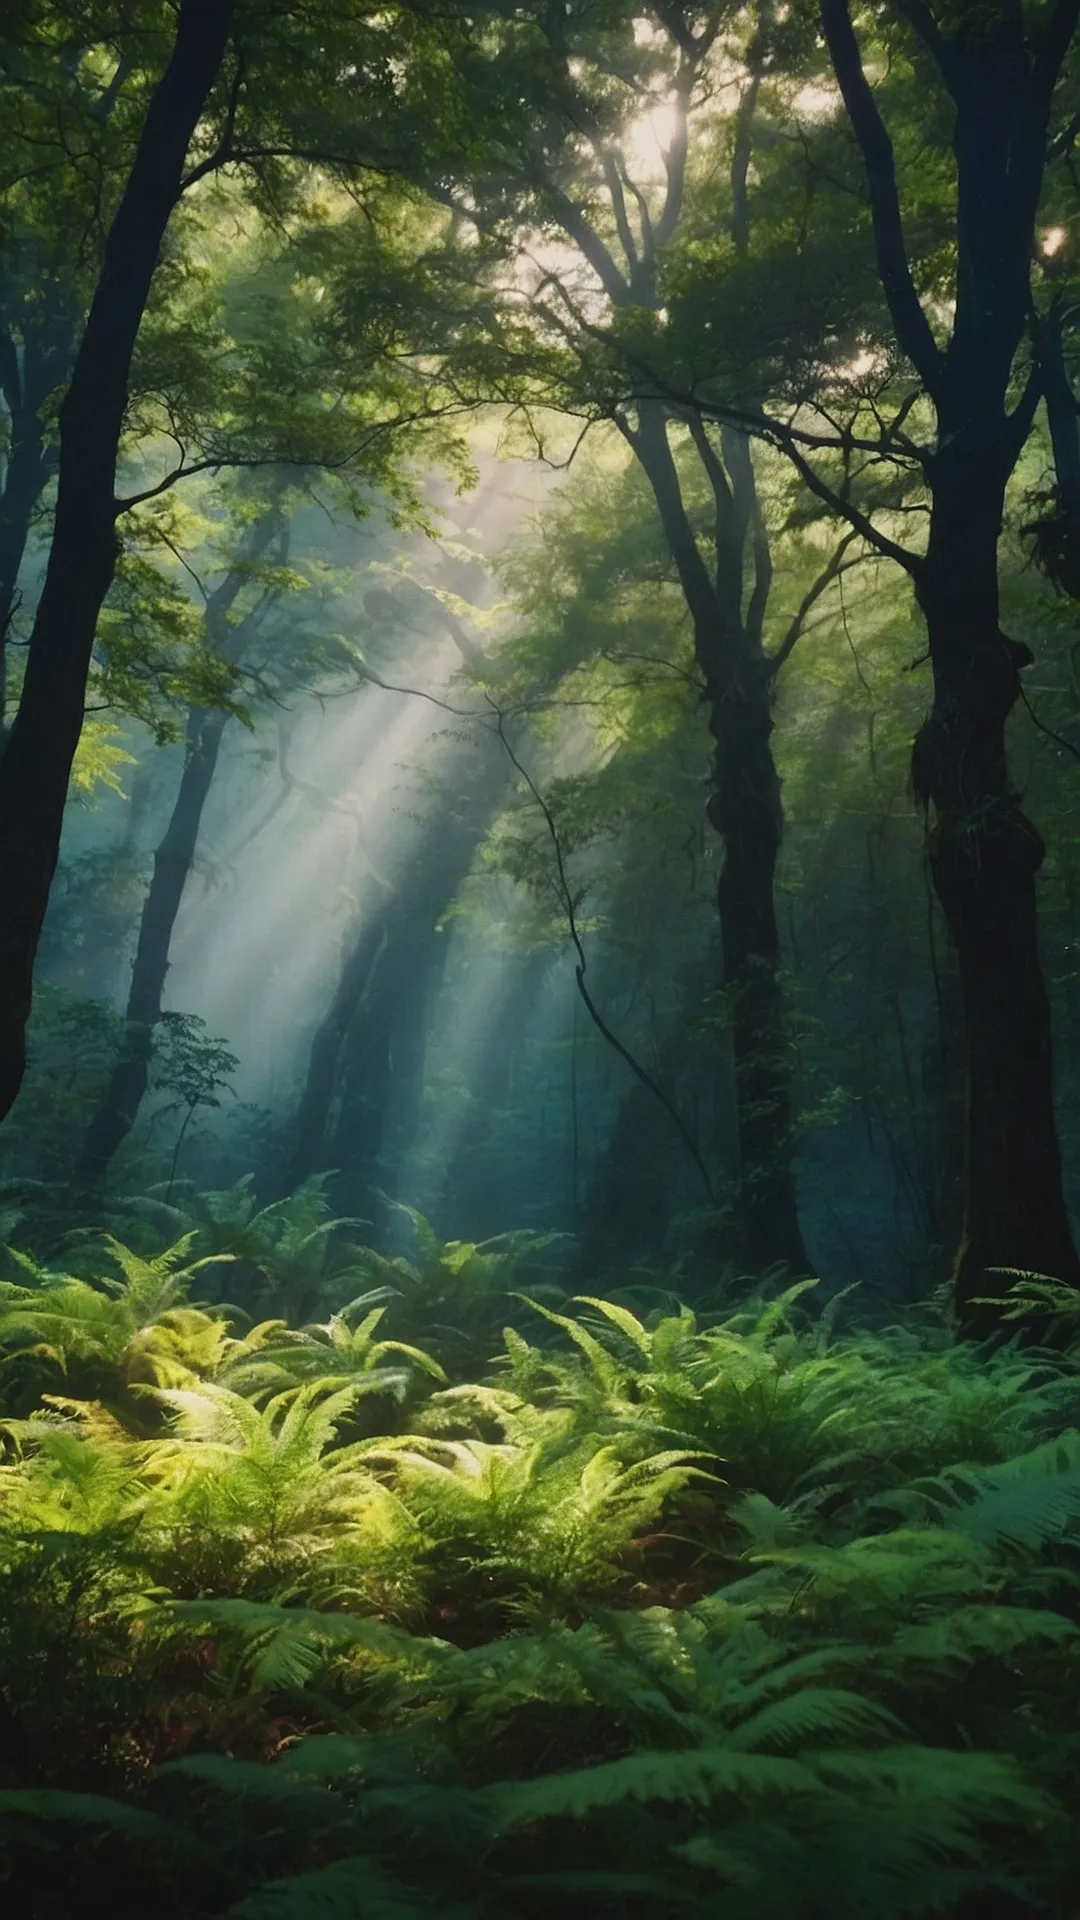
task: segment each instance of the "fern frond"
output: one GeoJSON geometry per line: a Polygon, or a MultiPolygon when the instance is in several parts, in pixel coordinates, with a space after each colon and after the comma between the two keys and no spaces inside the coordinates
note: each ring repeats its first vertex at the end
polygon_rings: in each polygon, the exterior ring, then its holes
{"type": "Polygon", "coordinates": [[[177,1849],[190,1849],[193,1839],[185,1830],[160,1816],[118,1800],[91,1793],[70,1792],[57,1789],[0,1789],[0,1819],[16,1820],[27,1819],[45,1822],[69,1822],[76,1825],[107,1829],[127,1839],[177,1849]]]}
{"type": "Polygon", "coordinates": [[[365,1920],[476,1920],[481,1908],[455,1900],[449,1902],[408,1884],[374,1855],[357,1855],[265,1885],[229,1910],[233,1920],[356,1920],[359,1915],[365,1920]]]}
{"type": "Polygon", "coordinates": [[[627,1757],[572,1772],[543,1775],[532,1780],[506,1783],[482,1790],[496,1830],[504,1831],[531,1821],[557,1817],[581,1818],[596,1809],[628,1801],[656,1801],[703,1806],[720,1793],[777,1798],[815,1791],[815,1774],[801,1762],[778,1756],[738,1752],[727,1746],[713,1745],[682,1751],[639,1751],[627,1757]]]}

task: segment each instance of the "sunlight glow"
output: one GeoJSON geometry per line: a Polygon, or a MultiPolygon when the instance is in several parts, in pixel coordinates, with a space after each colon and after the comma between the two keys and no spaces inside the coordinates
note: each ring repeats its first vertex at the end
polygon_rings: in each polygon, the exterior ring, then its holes
{"type": "MultiPolygon", "coordinates": [[[[322,1005],[333,986],[351,899],[361,912],[376,905],[418,837],[416,776],[410,770],[419,757],[427,769],[437,768],[445,750],[444,720],[426,700],[370,687],[328,715],[313,712],[298,731],[288,759],[295,788],[270,834],[246,848],[229,876],[232,910],[224,917],[220,894],[212,888],[187,889],[178,920],[169,979],[170,1004],[198,1007],[213,1031],[228,1033],[243,1062],[236,1084],[242,1098],[265,1101],[294,1067],[311,1034],[302,1010],[322,1005]],[[347,805],[319,807],[319,792],[342,799],[347,805]]],[[[415,685],[444,687],[458,659],[448,640],[416,660],[415,685]]],[[[242,826],[223,791],[206,839],[212,843],[226,816],[230,841],[242,826]]],[[[256,790],[248,804],[253,817],[266,801],[256,790]]]]}
{"type": "Polygon", "coordinates": [[[658,100],[656,104],[629,125],[625,136],[624,143],[626,159],[635,175],[643,174],[650,180],[662,178],[662,161],[669,152],[677,130],[677,115],[674,103],[658,100]]]}
{"type": "Polygon", "coordinates": [[[836,111],[839,101],[839,93],[837,88],[817,83],[809,83],[801,88],[794,98],[794,106],[797,113],[807,118],[816,119],[826,118],[836,111]]]}

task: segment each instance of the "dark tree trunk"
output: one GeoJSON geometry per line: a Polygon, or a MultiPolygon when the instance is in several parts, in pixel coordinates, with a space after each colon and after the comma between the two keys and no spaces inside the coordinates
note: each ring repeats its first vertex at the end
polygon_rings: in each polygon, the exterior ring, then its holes
{"type": "Polygon", "coordinates": [[[1080,0],[1056,0],[1033,31],[1019,7],[991,5],[939,20],[926,8],[906,15],[952,104],[957,193],[955,311],[947,347],[940,346],[911,274],[892,144],[855,40],[848,0],[821,0],[822,23],[838,81],[865,164],[880,279],[896,336],[936,407],[936,446],[921,457],[932,500],[925,558],[891,547],[909,570],[927,626],[934,690],[932,710],[912,749],[913,788],[929,812],[931,873],[957,955],[966,1027],[968,1099],[965,1229],[955,1271],[955,1298],[962,1325],[976,1333],[995,1325],[994,1311],[975,1302],[1006,1291],[1009,1268],[1040,1272],[1079,1285],[1080,1270],[1064,1202],[1053,1099],[1051,1016],[1037,942],[1036,880],[1044,855],[1043,841],[1023,812],[1007,766],[1005,732],[1031,652],[1002,633],[999,622],[997,553],[1006,489],[1030,428],[1039,386],[1032,378],[1009,412],[1017,352],[1034,312],[1030,275],[1054,91],[1076,30],[1080,0]]]}
{"type": "Polygon", "coordinates": [[[179,196],[188,146],[224,57],[232,15],[228,0],[181,0],[173,55],[151,98],[129,178],[105,244],[102,269],[60,415],[57,505],[49,562],[33,627],[22,697],[0,764],[0,1119],[10,1110],[22,1083],[34,960],[58,854],[70,771],[82,729],[85,692],[98,616],[114,575],[117,557],[115,474],[132,354],[168,220],[179,196]]]}
{"type": "Polygon", "coordinates": [[[711,719],[717,744],[708,817],[722,840],[725,861],[718,885],[725,990],[731,1027],[739,1139],[741,1197],[748,1256],[756,1268],[784,1263],[796,1274],[810,1271],[798,1218],[793,1169],[792,1055],[781,976],[781,947],[775,907],[775,879],[783,826],[780,785],[771,746],[772,720],[770,690],[762,662],[750,662],[739,681],[714,704],[711,719]]]}
{"type": "Polygon", "coordinates": [[[930,869],[958,960],[967,1042],[967,1171],[964,1233],[955,1271],[955,1298],[962,1322],[974,1332],[992,1325],[992,1311],[972,1305],[978,1297],[1001,1295],[1011,1282],[1001,1269],[1031,1270],[1080,1285],[1080,1270],[1065,1206],[1053,1099],[1051,1011],[1038,951],[1036,878],[1045,856],[1042,839],[1022,809],[1007,766],[1005,728],[1030,654],[1002,633],[998,621],[997,553],[1006,467],[999,448],[970,437],[965,451],[937,460],[929,548],[916,593],[927,624],[934,675],[934,705],[913,750],[913,781],[918,798],[931,808],[930,869]]]}
{"type": "Polygon", "coordinates": [[[121,1049],[97,1110],[89,1124],[76,1176],[78,1186],[92,1191],[102,1185],[112,1160],[132,1128],[148,1085],[156,1025],[160,1018],[172,936],[182,897],[193,864],[204,808],[215,773],[227,714],[196,708],[189,715],[184,769],[166,833],[155,854],[152,877],[142,911],[121,1049]]]}

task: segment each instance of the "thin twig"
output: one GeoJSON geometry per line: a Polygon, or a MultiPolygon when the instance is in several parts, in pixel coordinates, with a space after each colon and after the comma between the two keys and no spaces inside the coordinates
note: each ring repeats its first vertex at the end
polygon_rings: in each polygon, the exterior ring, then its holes
{"type": "Polygon", "coordinates": [[[601,1035],[626,1063],[636,1078],[662,1105],[675,1126],[697,1169],[711,1204],[715,1205],[716,1197],[710,1176],[696,1141],[677,1109],[661,1088],[603,1019],[586,985],[587,959],[577,922],[572,893],[567,879],[557,824],[542,794],[516,754],[506,734],[502,713],[488,695],[495,719],[496,731],[510,761],[524,782],[543,817],[551,839],[556,863],[559,893],[576,958],[575,977],[578,992],[591,1019],[601,1035]]]}

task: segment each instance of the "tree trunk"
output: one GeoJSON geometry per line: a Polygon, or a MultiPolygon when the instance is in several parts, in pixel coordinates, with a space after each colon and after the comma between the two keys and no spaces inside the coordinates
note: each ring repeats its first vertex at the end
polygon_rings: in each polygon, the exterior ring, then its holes
{"type": "Polygon", "coordinates": [[[772,751],[773,720],[769,664],[760,643],[760,621],[768,588],[767,555],[756,575],[754,597],[761,600],[755,629],[743,610],[744,547],[754,512],[753,477],[744,445],[731,447],[725,474],[715,451],[698,435],[698,448],[717,501],[714,572],[706,568],[687,516],[667,436],[666,414],[658,402],[639,403],[639,428],[629,438],[652,488],[690,612],[714,743],[708,816],[723,845],[724,865],[718,888],[725,992],[730,1011],[740,1155],[741,1208],[746,1257],[760,1268],[782,1263],[800,1275],[810,1271],[799,1225],[793,1166],[791,1053],[780,973],[780,943],[773,896],[783,824],[779,779],[772,751]]]}
{"type": "Polygon", "coordinates": [[[1080,1269],[1065,1206],[1053,1100],[1051,1013],[1037,946],[1036,878],[1044,857],[1043,841],[1022,810],[1007,768],[1005,729],[1030,653],[1001,632],[998,620],[997,548],[1007,467],[992,437],[954,436],[936,461],[927,558],[916,591],[927,624],[934,675],[934,706],[914,745],[912,767],[915,795],[933,811],[929,856],[933,881],[957,956],[964,1007],[967,1051],[967,1184],[964,1233],[953,1280],[960,1322],[976,1334],[994,1325],[994,1311],[974,1304],[980,1296],[1000,1296],[1012,1282],[1003,1269],[1030,1270],[1080,1285],[1080,1269]]]}
{"type": "Polygon", "coordinates": [[[169,217],[179,196],[187,148],[225,54],[231,18],[229,0],[182,0],[171,59],[151,98],[129,178],[105,244],[102,268],[61,412],[56,514],[48,565],[32,632],[22,698],[0,764],[0,1119],[10,1110],[23,1079],[34,960],[58,854],[69,778],[83,723],[85,692],[98,616],[114,575],[117,557],[115,474],[132,354],[169,217]]]}
{"type": "MultiPolygon", "coordinates": [[[[954,311],[946,346],[922,303],[909,260],[893,146],[862,60],[847,0],[821,0],[822,28],[866,170],[880,280],[898,342],[935,405],[936,445],[921,455],[932,504],[925,558],[891,547],[910,572],[927,626],[934,687],[933,707],[913,746],[913,790],[933,817],[929,845],[933,881],[956,950],[964,1005],[968,1073],[967,1186],[964,1235],[955,1270],[955,1298],[962,1324],[975,1333],[996,1324],[994,1311],[975,1302],[1006,1292],[1009,1268],[1042,1273],[1080,1285],[1080,1270],[1064,1202],[1053,1100],[1051,1016],[1036,940],[1036,880],[1045,853],[1041,838],[1022,810],[1007,767],[1005,729],[1031,652],[1002,634],[999,623],[997,554],[1006,488],[1030,428],[1039,387],[1029,378],[1010,412],[1018,348],[1027,332],[1043,350],[1052,342],[1034,313],[1031,272],[1054,94],[1076,30],[1080,0],[1057,0],[1034,28],[1018,6],[963,9],[946,22],[924,7],[907,16],[952,103],[956,187],[954,311]]],[[[1055,450],[1066,473],[1076,478],[1075,453],[1053,424],[1055,450]]],[[[1056,412],[1054,371],[1043,356],[1040,385],[1056,412]]]]}
{"type": "Polygon", "coordinates": [[[775,878],[783,825],[779,777],[771,749],[772,718],[769,686],[762,662],[749,664],[739,683],[714,705],[711,718],[716,745],[709,817],[723,844],[724,862],[718,886],[725,989],[732,1035],[738,1125],[742,1210],[749,1257],[757,1269],[781,1263],[800,1275],[810,1271],[798,1218],[793,1167],[792,1053],[780,974],[781,952],[775,905],[775,878]]]}
{"type": "MultiPolygon", "coordinates": [[[[187,720],[184,766],[169,822],[156,853],[151,881],[143,907],[125,1017],[125,1032],[119,1056],[101,1102],[88,1128],[77,1173],[78,1183],[91,1191],[102,1185],[110,1163],[132,1128],[147,1088],[156,1026],[161,1014],[172,937],[183,894],[194,860],[204,811],[216,771],[223,734],[230,716],[226,710],[192,707],[187,720]]],[[[208,647],[233,664],[242,656],[244,639],[253,624],[257,627],[265,608],[265,600],[233,627],[228,619],[250,574],[250,564],[261,556],[277,534],[285,545],[286,524],[277,492],[249,532],[243,548],[243,564],[234,564],[207,600],[204,623],[208,647]]]]}
{"type": "Polygon", "coordinates": [[[290,1191],[314,1173],[325,1170],[330,1149],[331,1118],[337,1086],[341,1056],[352,1025],[358,1016],[386,941],[386,914],[380,913],[362,923],[346,952],[341,974],[330,1005],[313,1036],[306,1078],[294,1121],[295,1144],[289,1164],[287,1186],[290,1191]]]}
{"type": "Polygon", "coordinates": [[[195,707],[189,715],[184,768],[169,824],[155,855],[153,873],[142,911],[121,1050],[97,1111],[89,1124],[76,1175],[77,1185],[93,1192],[103,1183],[111,1161],[129,1133],[147,1089],[156,1024],[160,1018],[172,936],[184,889],[193,863],[206,800],[212,784],[228,714],[195,707]]]}

